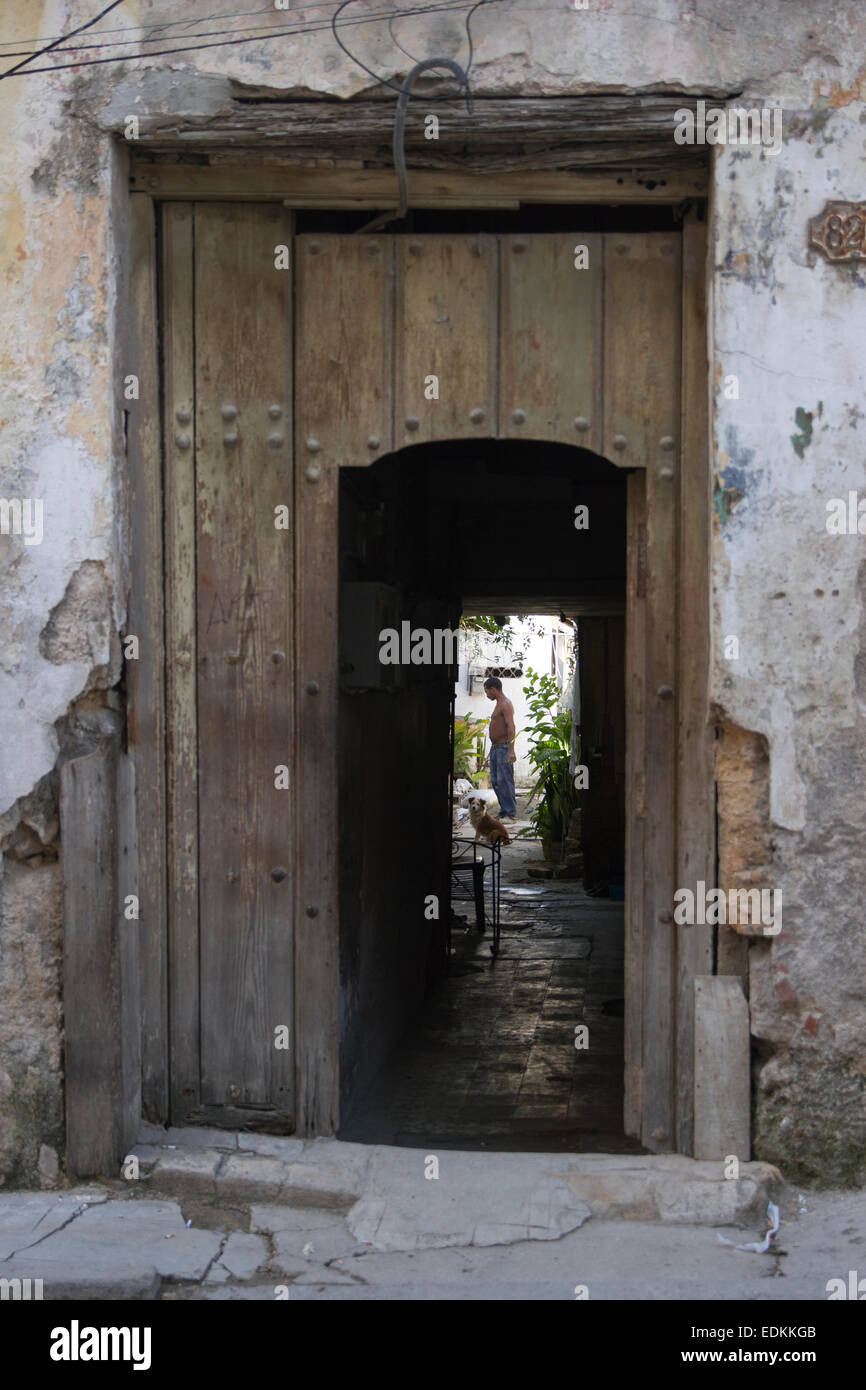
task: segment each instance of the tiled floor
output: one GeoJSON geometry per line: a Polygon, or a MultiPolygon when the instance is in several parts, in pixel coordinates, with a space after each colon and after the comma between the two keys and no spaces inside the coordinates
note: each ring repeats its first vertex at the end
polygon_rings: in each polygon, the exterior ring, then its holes
{"type": "Polygon", "coordinates": [[[503,851],[501,952],[492,960],[488,935],[478,936],[470,907],[471,929],[454,926],[452,974],[436,986],[417,1025],[364,1096],[341,1139],[409,1146],[472,1149],[617,1152],[642,1152],[639,1145],[622,1134],[623,1018],[623,904],[587,896],[579,882],[530,879],[526,865],[541,860],[538,843],[517,841],[503,851]],[[575,1049],[575,1026],[588,1026],[588,1049],[575,1049]]]}

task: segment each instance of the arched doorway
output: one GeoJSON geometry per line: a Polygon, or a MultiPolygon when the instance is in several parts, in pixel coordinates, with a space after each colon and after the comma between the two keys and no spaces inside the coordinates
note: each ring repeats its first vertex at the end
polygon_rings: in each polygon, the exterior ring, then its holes
{"type": "Polygon", "coordinates": [[[590,785],[582,798],[591,876],[619,877],[624,869],[626,521],[627,473],[587,450],[540,440],[460,440],[405,447],[365,469],[341,469],[338,789],[342,1137],[419,1146],[623,1150],[624,904],[587,895],[582,880],[536,881],[539,842],[516,837],[502,855],[506,923],[502,949],[494,960],[487,941],[451,922],[450,725],[455,705],[458,643],[449,641],[463,612],[560,614],[581,638],[577,681],[584,697],[590,785]],[[387,647],[391,632],[403,638],[398,652],[387,647]],[[575,1028],[587,1030],[577,1050],[575,1028]]]}

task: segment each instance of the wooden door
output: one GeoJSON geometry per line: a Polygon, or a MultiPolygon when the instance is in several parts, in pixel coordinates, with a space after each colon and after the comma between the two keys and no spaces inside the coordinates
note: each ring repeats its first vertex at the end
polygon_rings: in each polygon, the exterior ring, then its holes
{"type": "Polygon", "coordinates": [[[291,277],[279,264],[278,247],[290,243],[288,214],[271,206],[207,203],[168,206],[163,218],[165,358],[168,795],[168,1006],[171,1120],[284,1131],[294,1128],[293,894],[296,858],[290,809],[294,786],[293,644],[294,534],[291,456],[291,277]]]}
{"type": "MultiPolygon", "coordinates": [[[[152,967],[148,998],[168,997],[171,1118],[331,1134],[339,1121],[339,1004],[335,733],[337,721],[337,502],[339,467],[367,465],[394,449],[432,440],[479,437],[572,442],[629,469],[626,652],[626,1016],[625,1127],[652,1149],[689,1151],[693,979],[709,969],[707,940],[672,926],[673,887],[696,868],[711,882],[711,834],[697,802],[707,789],[706,691],[689,654],[706,661],[706,587],[696,586],[697,609],[681,596],[707,559],[704,421],[700,412],[701,323],[694,284],[683,299],[683,237],[671,234],[495,236],[292,236],[288,213],[268,204],[175,203],[165,207],[162,226],[164,319],[168,926],[164,966],[152,967]],[[696,366],[686,393],[680,390],[682,342],[696,366]],[[288,507],[288,530],[273,524],[279,507],[288,507]]],[[[689,218],[685,246],[694,270],[701,238],[689,218]]]]}
{"type": "MultiPolygon", "coordinates": [[[[678,786],[687,777],[692,798],[697,785],[693,750],[701,743],[700,710],[693,678],[690,685],[692,749],[678,759],[677,738],[684,714],[677,695],[682,660],[678,624],[681,544],[693,563],[706,546],[703,515],[681,527],[681,432],[682,238],[673,233],[599,235],[578,232],[524,236],[306,236],[298,238],[296,292],[299,332],[296,368],[297,448],[315,482],[305,490],[321,538],[334,526],[335,474],[340,466],[366,466],[384,453],[426,441],[479,437],[556,441],[591,449],[632,472],[628,483],[626,1017],[625,1128],[659,1152],[688,1144],[692,984],[705,956],[677,938],[671,908],[682,857],[677,838],[678,786]],[[394,352],[387,328],[394,322],[394,352]]],[[[318,619],[304,663],[317,672],[336,641],[336,571],[330,566],[317,578],[318,619]]],[[[313,794],[323,826],[336,820],[335,792],[319,784],[313,794]]],[[[689,810],[680,805],[680,830],[692,823],[689,810]]],[[[695,479],[703,460],[693,451],[690,476],[695,479]]],[[[323,700],[316,696],[317,719],[325,717],[323,700]]],[[[695,327],[689,342],[700,360],[695,327]]]]}
{"type": "MultiPolygon", "coordinates": [[[[682,241],[671,253],[670,238],[618,238],[606,285],[606,416],[609,438],[618,433],[636,441],[647,466],[629,476],[627,505],[626,756],[625,1130],[653,1151],[694,1152],[694,1000],[696,979],[712,972],[712,930],[699,926],[677,926],[672,918],[675,887],[714,882],[714,817],[708,694],[709,652],[709,482],[706,392],[707,371],[703,265],[706,250],[705,227],[692,212],[686,216],[682,241]],[[638,351],[656,365],[641,378],[630,379],[616,340],[630,323],[638,351]]],[[[619,453],[631,457],[628,444],[619,453]]]]}

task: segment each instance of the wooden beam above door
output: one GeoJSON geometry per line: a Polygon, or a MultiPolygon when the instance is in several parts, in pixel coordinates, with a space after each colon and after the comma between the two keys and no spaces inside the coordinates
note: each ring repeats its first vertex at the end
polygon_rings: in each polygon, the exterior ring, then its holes
{"type": "MultiPolygon", "coordinates": [[[[513,171],[491,174],[457,171],[409,170],[409,208],[518,207],[522,204],[677,204],[686,199],[707,197],[707,177],[704,169],[675,169],[655,174],[608,171],[513,171]]],[[[132,156],[130,189],[160,199],[273,201],[300,208],[385,209],[397,205],[397,180],[392,169],[323,168],[307,169],[276,166],[163,164],[132,156]]]]}
{"type": "MultiPolygon", "coordinates": [[[[406,128],[406,149],[418,149],[418,162],[433,164],[447,149],[463,159],[495,153],[512,161],[511,168],[533,151],[557,155],[560,167],[568,167],[568,159],[598,161],[600,154],[627,140],[631,149],[630,163],[653,156],[669,162],[675,154],[684,162],[701,162],[694,149],[671,147],[679,110],[695,111],[698,97],[679,94],[593,94],[577,97],[475,97],[471,113],[459,97],[449,102],[439,99],[454,88],[450,78],[441,81],[428,74],[421,80],[406,128]],[[439,127],[435,143],[426,134],[426,111],[435,110],[439,127]]],[[[152,114],[143,120],[143,138],[149,147],[162,150],[187,149],[302,150],[307,157],[344,155],[360,147],[366,154],[380,146],[390,146],[396,103],[392,96],[352,101],[321,100],[286,101],[264,91],[237,97],[209,117],[185,121],[175,113],[152,114]]]]}

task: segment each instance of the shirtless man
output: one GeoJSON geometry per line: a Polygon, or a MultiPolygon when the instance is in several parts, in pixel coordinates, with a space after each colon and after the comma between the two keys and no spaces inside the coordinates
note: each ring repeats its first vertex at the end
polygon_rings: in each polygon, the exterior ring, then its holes
{"type": "Polygon", "coordinates": [[[491,744],[489,759],[491,782],[499,802],[501,820],[514,820],[516,806],[513,767],[517,757],[513,746],[516,735],[513,705],[503,692],[501,680],[491,676],[484,683],[484,689],[488,699],[495,701],[495,708],[490,720],[489,733],[491,744]]]}

